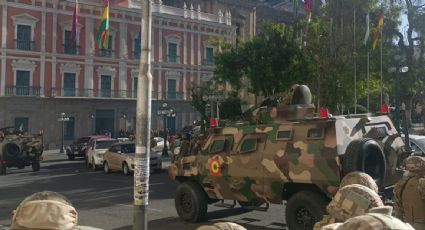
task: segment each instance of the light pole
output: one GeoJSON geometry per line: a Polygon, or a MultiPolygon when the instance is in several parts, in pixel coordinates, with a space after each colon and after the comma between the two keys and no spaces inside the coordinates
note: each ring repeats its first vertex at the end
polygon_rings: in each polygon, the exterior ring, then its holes
{"type": "Polygon", "coordinates": [[[164,147],[162,151],[162,155],[163,157],[167,157],[168,155],[168,151],[167,138],[168,134],[167,129],[167,117],[175,117],[176,115],[176,114],[173,109],[168,107],[168,104],[164,102],[161,108],[157,110],[157,114],[160,116],[163,116],[163,120],[164,134],[163,139],[164,137],[164,147]]]}
{"type": "Polygon", "coordinates": [[[69,118],[67,117],[65,112],[62,112],[60,115],[60,117],[58,119],[59,122],[61,122],[61,142],[60,153],[64,153],[64,122],[69,120],[69,118]]]}

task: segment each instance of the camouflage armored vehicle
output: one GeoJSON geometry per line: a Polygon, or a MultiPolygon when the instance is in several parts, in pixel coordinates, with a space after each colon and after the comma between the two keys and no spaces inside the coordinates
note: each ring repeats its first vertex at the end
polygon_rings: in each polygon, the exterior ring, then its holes
{"type": "Polygon", "coordinates": [[[42,158],[43,148],[43,138],[41,133],[34,135],[28,135],[14,129],[14,127],[6,127],[0,129],[0,175],[6,174],[6,168],[11,167],[17,167],[18,169],[22,169],[26,166],[32,166],[33,171],[40,171],[40,162],[42,158]]]}
{"type": "Polygon", "coordinates": [[[238,204],[246,208],[260,210],[267,210],[269,204],[281,204],[286,201],[286,222],[290,230],[311,229],[316,221],[320,220],[326,211],[325,207],[336,192],[343,176],[353,171],[364,171],[373,177],[382,190],[392,186],[401,176],[402,172],[399,168],[401,161],[411,153],[404,147],[404,143],[391,121],[386,115],[375,116],[367,115],[335,116],[315,117],[310,92],[307,86],[296,85],[288,96],[265,101],[262,106],[253,111],[253,116],[245,121],[220,127],[213,127],[205,133],[200,133],[182,145],[178,154],[173,157],[169,172],[171,178],[180,182],[175,195],[175,206],[180,217],[186,221],[195,222],[206,218],[208,204],[231,208],[238,204]]]}

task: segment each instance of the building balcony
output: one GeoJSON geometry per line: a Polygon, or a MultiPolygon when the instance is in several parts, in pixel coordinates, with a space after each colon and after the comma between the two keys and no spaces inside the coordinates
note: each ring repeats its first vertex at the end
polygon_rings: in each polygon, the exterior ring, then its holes
{"type": "MultiPolygon", "coordinates": [[[[137,95],[137,91],[117,90],[90,89],[61,88],[52,88],[52,92],[51,97],[65,97],[92,98],[127,99],[136,99],[137,95]]],[[[162,92],[160,93],[156,91],[152,91],[152,99],[155,100],[161,99],[164,100],[184,100],[184,92],[162,92]]]]}
{"type": "Polygon", "coordinates": [[[36,97],[40,96],[41,88],[42,87],[36,86],[6,86],[5,88],[5,92],[6,96],[36,96],[36,97]]]}
{"type": "Polygon", "coordinates": [[[76,46],[72,47],[68,44],[63,44],[63,48],[64,48],[63,52],[64,54],[79,55],[79,52],[80,46],[76,46]]]}
{"type": "Polygon", "coordinates": [[[99,56],[102,57],[107,57],[111,58],[113,56],[114,52],[114,50],[110,49],[100,49],[99,52],[99,56]]]}
{"type": "Polygon", "coordinates": [[[22,50],[34,51],[35,49],[35,43],[34,41],[26,40],[16,40],[16,39],[14,40],[15,44],[15,49],[22,50]]]}

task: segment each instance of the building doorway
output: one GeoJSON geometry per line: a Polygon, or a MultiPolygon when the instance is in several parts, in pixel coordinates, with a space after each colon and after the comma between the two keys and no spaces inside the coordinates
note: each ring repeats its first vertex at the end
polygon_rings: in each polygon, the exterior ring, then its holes
{"type": "Polygon", "coordinates": [[[99,133],[104,134],[108,132],[110,133],[113,138],[114,134],[114,128],[115,126],[114,121],[115,119],[114,114],[114,110],[96,110],[96,114],[95,119],[96,117],[95,125],[95,129],[96,133],[99,133]]]}

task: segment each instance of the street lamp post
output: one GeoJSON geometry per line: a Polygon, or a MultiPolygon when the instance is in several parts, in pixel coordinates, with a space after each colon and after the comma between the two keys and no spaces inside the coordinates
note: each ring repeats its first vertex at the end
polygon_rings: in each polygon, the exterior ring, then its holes
{"type": "Polygon", "coordinates": [[[175,117],[176,115],[173,109],[169,107],[167,103],[163,103],[161,108],[157,110],[157,113],[159,116],[163,116],[163,120],[164,134],[163,139],[164,137],[164,147],[162,151],[162,156],[167,157],[168,155],[168,151],[167,138],[168,134],[167,129],[167,117],[175,117]]]}
{"type": "Polygon", "coordinates": [[[65,112],[63,112],[59,115],[61,115],[59,119],[58,117],[58,121],[62,122],[61,123],[61,142],[60,153],[64,153],[64,122],[69,120],[69,118],[67,117],[65,112]]]}

